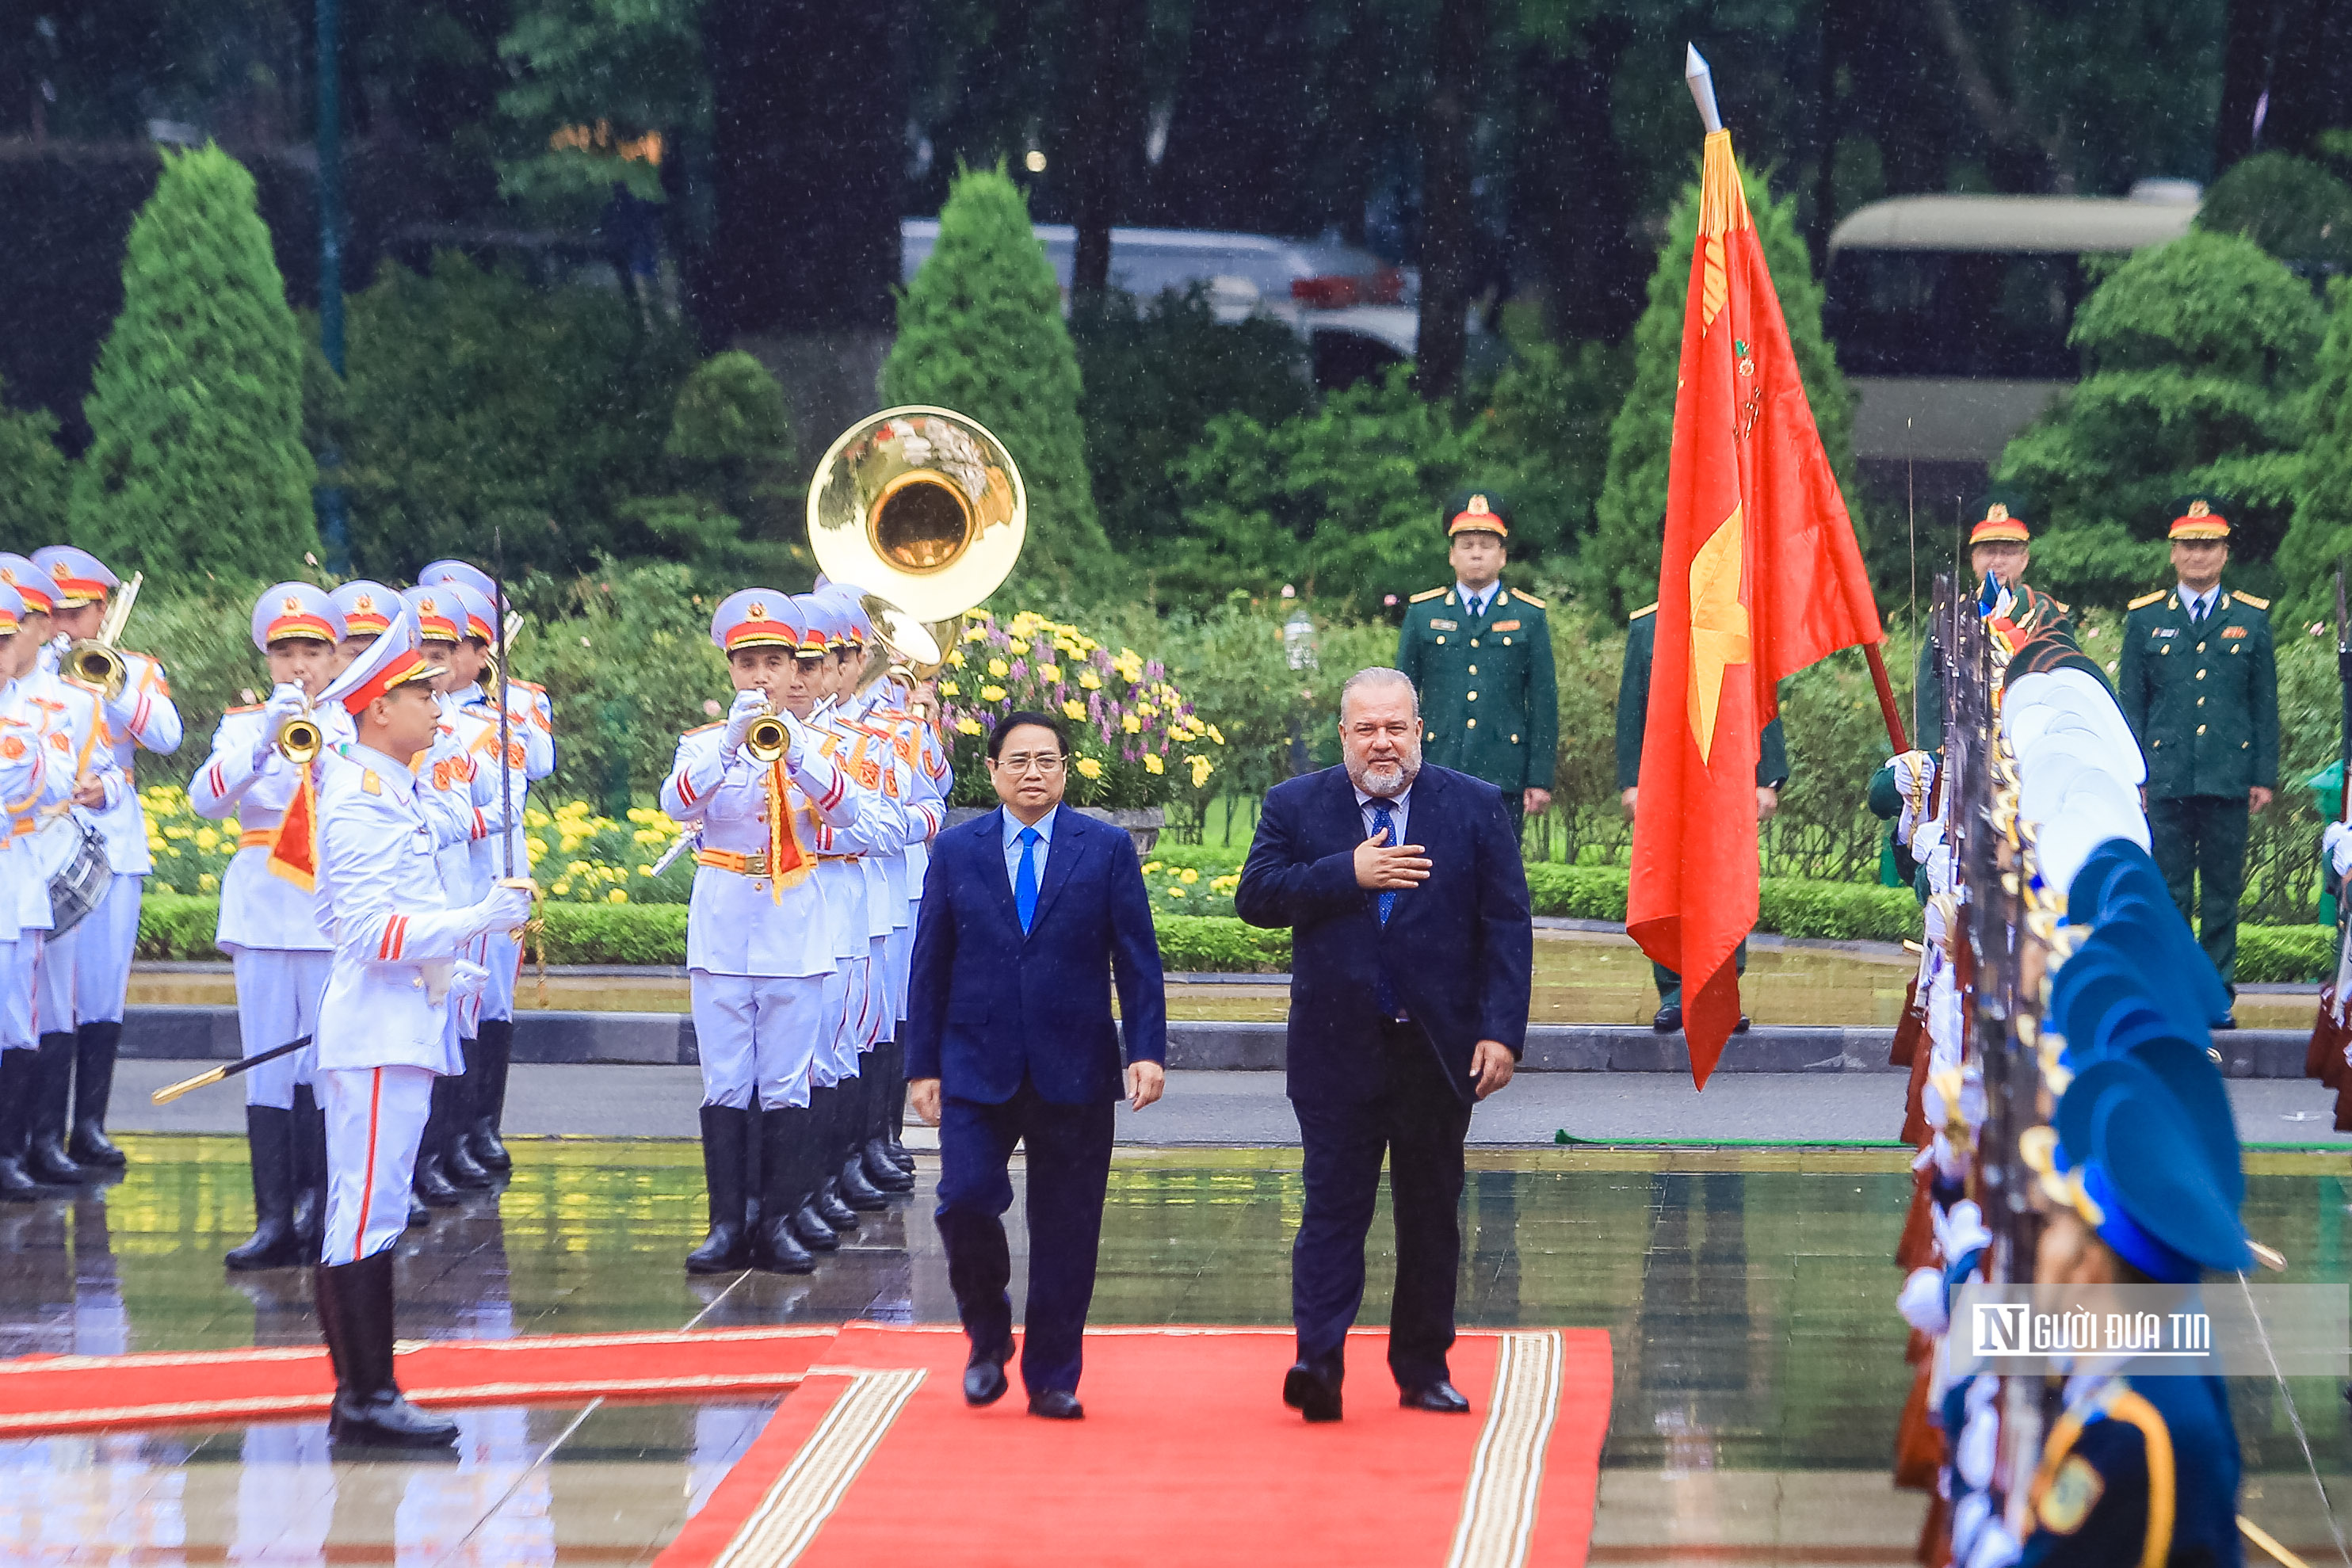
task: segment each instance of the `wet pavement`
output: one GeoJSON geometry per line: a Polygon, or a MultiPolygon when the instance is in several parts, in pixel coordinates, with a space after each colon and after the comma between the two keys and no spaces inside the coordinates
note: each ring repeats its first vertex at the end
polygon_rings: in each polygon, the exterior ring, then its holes
{"type": "MultiPolygon", "coordinates": [[[[1465,1326],[1599,1325],[1612,1332],[1617,1379],[1592,1555],[1596,1562],[1906,1563],[1927,1500],[1892,1489],[1885,1465],[1906,1378],[1890,1259],[1909,1184],[1901,1153],[1874,1150],[1517,1150],[1474,1152],[1466,1203],[1460,1316],[1465,1326]]],[[[320,1422],[0,1443],[0,1564],[631,1563],[650,1561],[759,1430],[772,1402],[461,1411],[465,1437],[457,1463],[332,1463],[320,1422]]],[[[688,1278],[678,1267],[704,1217],[698,1155],[690,1144],[519,1139],[512,1185],[411,1233],[401,1249],[401,1332],[407,1337],[467,1337],[867,1318],[944,1322],[953,1314],[924,1185],[809,1278],[688,1278]]],[[[250,1222],[242,1145],[227,1138],[132,1138],[133,1169],[122,1184],[0,1214],[0,1356],[317,1343],[302,1272],[227,1276],[218,1260],[250,1222]]],[[[1287,1249],[1301,1197],[1295,1150],[1125,1148],[1113,1168],[1095,1322],[1277,1323],[1287,1319],[1287,1249]]],[[[2247,1212],[2252,1229],[2291,1259],[2290,1281],[2351,1278],[2341,1155],[2255,1155],[2247,1212]]],[[[2246,1511],[2298,1551],[2335,1555],[2280,1387],[2240,1381],[2232,1389],[2249,1465],[2246,1511]]],[[[2288,1388],[2330,1485],[2352,1465],[2343,1403],[2333,1383],[2296,1380],[2288,1388]]],[[[1364,1321],[1385,1316],[1387,1261],[1375,1259],[1364,1321]]],[[[1364,1364],[1356,1386],[1375,1395],[1382,1370],[1364,1364]]]]}

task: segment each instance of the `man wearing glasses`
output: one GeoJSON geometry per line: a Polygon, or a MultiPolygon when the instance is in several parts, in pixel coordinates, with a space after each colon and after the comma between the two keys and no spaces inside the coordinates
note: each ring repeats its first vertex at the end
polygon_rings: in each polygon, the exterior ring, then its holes
{"type": "Polygon", "coordinates": [[[971,1351],[963,1385],[968,1405],[990,1406],[1005,1393],[1013,1344],[1009,1250],[1002,1217],[1013,1200],[1007,1163],[1016,1143],[1026,1146],[1029,1281],[1022,1373],[1032,1416],[1076,1420],[1083,1333],[1092,1292],[1118,1099],[1139,1111],[1160,1097],[1166,1036],[1163,978],[1145,885],[1129,835],[1063,807],[1069,739],[1057,718],[1018,710],[997,722],[985,748],[1001,810],[941,833],[934,843],[917,922],[905,1035],[911,1107],[941,1132],[936,1218],[971,1351]],[[1120,998],[1118,1021],[1110,1009],[1114,979],[1120,998]]]}
{"type": "Polygon", "coordinates": [[[1298,1352],[1282,1394],[1310,1423],[1340,1419],[1344,1346],[1365,1288],[1364,1244],[1374,1215],[1384,1155],[1390,1170],[1397,1260],[1387,1360],[1405,1408],[1456,1415],[1471,1407],[1449,1379],[1466,1136],[1474,1104],[1508,1083],[1523,1049],[1531,990],[1532,932],[1528,891],[1506,795],[1493,783],[1422,761],[1422,720],[1412,683],[1399,670],[1371,667],[1348,680],[1339,705],[1343,765],[1284,782],[1270,792],[1234,897],[1238,915],[1252,925],[1293,927],[1293,981],[1287,1040],[1287,1089],[1302,1133],[1305,1203],[1293,1252],[1293,1304],[1298,1352]]]}

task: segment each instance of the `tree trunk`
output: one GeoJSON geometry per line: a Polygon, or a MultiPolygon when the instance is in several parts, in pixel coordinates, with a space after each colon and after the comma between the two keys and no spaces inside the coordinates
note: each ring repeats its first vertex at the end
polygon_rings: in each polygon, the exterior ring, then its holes
{"type": "Polygon", "coordinates": [[[1176,226],[1234,229],[1280,235],[1299,233],[1309,226],[1302,159],[1313,138],[1311,0],[1194,0],[1190,49],[1178,90],[1164,157],[1159,166],[1153,204],[1160,220],[1176,226]]]}
{"type": "Polygon", "coordinates": [[[846,20],[829,8],[776,0],[711,0],[703,18],[702,42],[713,93],[711,187],[714,207],[710,253],[697,314],[707,341],[726,342],[748,334],[890,327],[899,267],[899,193],[906,159],[903,140],[907,97],[896,26],[846,20]]]}
{"type": "Polygon", "coordinates": [[[1076,9],[1071,53],[1087,69],[1072,129],[1076,238],[1072,291],[1077,300],[1099,296],[1108,287],[1111,229],[1122,215],[1125,197],[1139,168],[1142,101],[1139,43],[1148,18],[1145,0],[1090,0],[1076,9]]]}
{"type": "Polygon", "coordinates": [[[1476,239],[1472,185],[1472,133],[1475,123],[1479,59],[1488,33],[1486,0],[1441,0],[1433,44],[1433,80],[1423,120],[1420,309],[1415,371],[1415,388],[1428,402],[1450,397],[1459,390],[1465,355],[1470,265],[1476,239]]]}
{"type": "Polygon", "coordinates": [[[1625,154],[1613,131],[1611,89],[1619,61],[1633,35],[1622,17],[1605,16],[1591,20],[1582,31],[1580,53],[1551,57],[1535,50],[1521,64],[1521,131],[1513,182],[1515,228],[1542,281],[1548,332],[1558,341],[1615,340],[1630,330],[1643,306],[1647,266],[1633,242],[1634,209],[1625,154]]]}

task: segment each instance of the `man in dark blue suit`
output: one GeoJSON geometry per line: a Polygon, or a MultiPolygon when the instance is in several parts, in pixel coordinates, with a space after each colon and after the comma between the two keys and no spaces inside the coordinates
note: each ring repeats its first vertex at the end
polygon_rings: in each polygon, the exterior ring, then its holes
{"type": "Polygon", "coordinates": [[[1163,977],[1144,883],[1129,835],[1061,807],[1070,747],[1059,722],[1041,713],[1013,712],[992,731],[986,752],[1001,810],[939,835],[931,852],[911,959],[907,1042],[910,1100],[920,1118],[940,1128],[941,1166],[935,1218],[948,1254],[950,1281],[971,1347],[963,1385],[968,1404],[983,1406],[1003,1396],[1013,1344],[1009,1250],[1001,1218],[1013,1202],[1007,1164],[1015,1144],[1026,1145],[1029,1286],[1022,1371],[1032,1415],[1070,1420],[1084,1414],[1076,1396],[1118,1098],[1140,1111],[1161,1095],[1166,1030],[1163,977]],[[1109,999],[1115,975],[1125,1028],[1126,1068],[1109,999]]]}
{"type": "Polygon", "coordinates": [[[1246,923],[1294,928],[1287,1081],[1304,1145],[1305,1208],[1292,1259],[1297,1360],[1285,1380],[1284,1399],[1313,1422],[1339,1419],[1345,1338],[1360,1306],[1365,1277],[1364,1245],[1374,1213],[1384,1153],[1389,1163],[1398,1256],[1388,1362],[1407,1407],[1461,1414],[1470,1406],[1449,1379],[1465,1137],[1474,1103],[1508,1083],[1523,1049],[1531,988],[1532,939],[1529,897],[1516,832],[1498,789],[1472,776],[1422,764],[1418,698],[1402,673],[1379,667],[1360,672],[1343,688],[1339,716],[1344,765],[1290,780],[1270,790],[1234,900],[1246,923]]]}

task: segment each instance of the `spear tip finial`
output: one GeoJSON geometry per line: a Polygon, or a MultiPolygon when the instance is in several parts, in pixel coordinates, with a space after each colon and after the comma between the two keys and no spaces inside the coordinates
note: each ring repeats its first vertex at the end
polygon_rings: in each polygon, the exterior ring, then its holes
{"type": "Polygon", "coordinates": [[[1685,79],[1694,98],[1706,131],[1710,134],[1720,131],[1723,128],[1708,65],[1693,45],[1686,44],[1685,79]]]}

